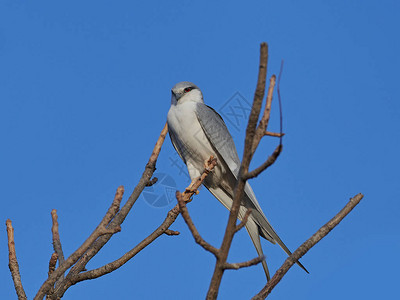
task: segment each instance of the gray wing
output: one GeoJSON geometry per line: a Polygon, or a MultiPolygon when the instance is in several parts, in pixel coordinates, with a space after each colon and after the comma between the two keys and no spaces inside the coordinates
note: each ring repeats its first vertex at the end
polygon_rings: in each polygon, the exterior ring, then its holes
{"type": "Polygon", "coordinates": [[[236,178],[240,167],[240,160],[237,153],[235,145],[231,136],[222,118],[215,110],[208,106],[202,103],[198,103],[196,109],[196,113],[198,120],[208,139],[217,152],[218,152],[233,173],[236,178]]]}
{"type": "MultiPolygon", "coordinates": [[[[198,120],[208,139],[214,148],[223,159],[228,166],[234,177],[237,181],[238,172],[241,164],[232,138],[221,116],[212,108],[202,103],[198,103],[196,109],[196,113],[198,120]]],[[[277,242],[290,257],[291,252],[279,237],[268,221],[261,208],[249,184],[246,182],[245,190],[244,205],[245,207],[255,209],[252,213],[252,217],[259,227],[261,236],[262,236],[273,243],[277,242]]],[[[308,273],[308,272],[298,260],[296,263],[308,273]]]]}

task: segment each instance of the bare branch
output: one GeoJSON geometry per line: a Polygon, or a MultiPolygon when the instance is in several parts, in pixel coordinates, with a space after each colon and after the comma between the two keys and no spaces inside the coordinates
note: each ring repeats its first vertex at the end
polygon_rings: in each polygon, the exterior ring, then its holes
{"type": "MultiPolygon", "coordinates": [[[[54,272],[58,258],[58,254],[55,252],[54,252],[51,257],[49,263],[49,267],[48,276],[49,276],[54,272]]],[[[51,296],[54,292],[54,287],[52,287],[49,292],[47,296],[46,294],[46,300],[50,299],[50,294],[51,296]]]]}
{"type": "Polygon", "coordinates": [[[250,216],[252,210],[250,208],[246,211],[245,215],[242,220],[240,224],[237,225],[235,229],[235,233],[242,229],[246,224],[249,216],[250,216]]]}
{"type": "MultiPolygon", "coordinates": [[[[50,290],[53,286],[57,279],[69,268],[86,252],[93,242],[101,236],[107,234],[112,234],[118,231],[114,230],[113,232],[105,227],[115,215],[117,213],[123,194],[124,190],[121,185],[117,190],[114,200],[111,205],[106,214],[98,226],[86,240],[69,258],[52,273],[41,287],[38,292],[34,299],[42,299],[50,290]]],[[[55,292],[58,292],[56,291],[58,287],[57,286],[55,292]]]]}
{"type": "Polygon", "coordinates": [[[207,295],[206,299],[216,299],[217,297],[224,270],[232,240],[235,233],[236,223],[239,211],[241,200],[243,196],[246,181],[243,179],[243,175],[248,172],[249,165],[254,152],[252,150],[259,116],[261,108],[265,90],[266,77],[268,57],[268,47],[266,43],[262,43],[260,47],[260,58],[258,80],[252,107],[246,131],[245,144],[243,157],[239,171],[238,179],[234,189],[234,195],[227,225],[220,250],[220,254],[217,260],[207,295]]]}
{"type": "MultiPolygon", "coordinates": [[[[115,216],[111,220],[107,227],[112,227],[121,225],[132,207],[148,183],[150,182],[154,172],[157,159],[168,130],[167,124],[165,124],[156,143],[142,176],[125,204],[115,216]]],[[[113,236],[110,234],[105,234],[97,239],[84,254],[79,259],[71,269],[63,282],[63,285],[56,289],[54,298],[61,297],[65,292],[73,283],[72,278],[84,270],[86,265],[100,250],[110,239],[113,236]]],[[[44,283],[35,297],[35,300],[43,299],[44,296],[50,288],[52,279],[48,278],[44,283]]],[[[52,275],[57,272],[60,267],[65,267],[63,263],[52,275]]],[[[66,265],[68,270],[70,266],[66,265]]]]}
{"type": "Polygon", "coordinates": [[[282,150],[282,146],[283,145],[279,144],[274,151],[271,156],[269,156],[267,160],[260,166],[252,171],[249,172],[243,175],[245,181],[246,180],[256,177],[274,163],[280,154],[282,150]]]}
{"type": "MultiPolygon", "coordinates": [[[[118,259],[99,268],[75,275],[76,276],[71,277],[70,285],[75,284],[80,281],[97,278],[113,271],[119,268],[126,263],[156,239],[163,234],[172,235],[176,235],[180,232],[170,230],[169,228],[176,219],[180,212],[178,203],[174,208],[169,211],[166,218],[162,224],[151,234],[135,247],[118,259]]],[[[207,162],[207,166],[201,176],[193,181],[181,196],[187,203],[190,198],[198,189],[206,177],[212,170],[218,161],[211,156],[207,162]]]]}
{"type": "Polygon", "coordinates": [[[260,121],[256,131],[252,147],[252,153],[254,154],[255,151],[259,144],[261,140],[266,134],[269,121],[272,103],[272,98],[276,80],[276,76],[272,75],[267,95],[266,105],[265,106],[263,115],[260,121]]]}
{"type": "Polygon", "coordinates": [[[266,258],[263,256],[259,257],[257,257],[245,262],[237,263],[225,263],[224,268],[225,269],[233,269],[237,270],[241,268],[253,266],[258,264],[264,260],[266,258]]]}
{"type": "Polygon", "coordinates": [[[64,257],[62,248],[59,234],[59,230],[58,217],[56,209],[54,209],[51,211],[52,221],[52,232],[53,244],[53,248],[58,257],[59,262],[60,266],[64,261],[64,257]]]}
{"type": "Polygon", "coordinates": [[[261,291],[257,295],[252,298],[253,300],[264,299],[270,294],[272,290],[280,281],[283,277],[294,264],[305,254],[323,238],[347,216],[352,210],[362,199],[363,195],[360,193],[353,197],[339,213],[323,226],[312,236],[306,241],[290,256],[286,260],[271,279],[261,291]]]}
{"type": "Polygon", "coordinates": [[[167,216],[162,224],[152,233],[141,242],[135,247],[126,253],[118,259],[99,268],[82,273],[75,275],[71,280],[71,285],[81,281],[90,279],[94,279],[109,273],[117,269],[123,265],[150,244],[156,239],[160,236],[165,233],[168,228],[176,219],[179,214],[179,208],[177,204],[175,207],[168,212],[167,216]]]}
{"type": "MultiPolygon", "coordinates": [[[[57,255],[59,261],[59,265],[61,265],[64,261],[64,256],[60,239],[59,230],[58,217],[56,209],[51,210],[52,222],[52,232],[53,248],[54,250],[57,255]]],[[[59,276],[59,277],[56,282],[56,285],[59,285],[61,281],[64,277],[64,273],[59,276]]],[[[58,261],[56,260],[55,264],[58,261]]],[[[51,275],[49,272],[49,276],[51,275]]],[[[54,290],[53,287],[52,290],[54,290]]]]}
{"type": "Polygon", "coordinates": [[[155,184],[158,180],[158,178],[156,177],[152,178],[146,185],[146,187],[149,187],[155,184]]]}
{"type": "Polygon", "coordinates": [[[282,137],[286,134],[282,133],[277,133],[266,131],[264,135],[266,136],[277,137],[282,137]]]}
{"type": "Polygon", "coordinates": [[[6,227],[8,240],[9,258],[9,267],[12,277],[14,284],[15,289],[19,300],[26,299],[27,299],[27,297],[24,290],[21,279],[21,276],[19,271],[19,267],[16,255],[14,236],[14,230],[12,226],[12,223],[10,219],[6,219],[6,227]]]}
{"type": "Polygon", "coordinates": [[[178,191],[177,190],[176,195],[176,196],[181,213],[181,214],[192,234],[197,244],[201,246],[206,250],[212,253],[213,253],[217,258],[219,254],[219,250],[208,243],[202,238],[194,224],[189,214],[184,200],[182,194],[178,191]]]}
{"type": "Polygon", "coordinates": [[[58,258],[58,254],[55,252],[54,252],[51,257],[49,261],[49,270],[48,275],[50,276],[51,274],[55,269],[58,258]]]}
{"type": "Polygon", "coordinates": [[[179,235],[181,233],[178,231],[176,231],[168,229],[166,230],[165,230],[164,234],[171,236],[179,235]]]}

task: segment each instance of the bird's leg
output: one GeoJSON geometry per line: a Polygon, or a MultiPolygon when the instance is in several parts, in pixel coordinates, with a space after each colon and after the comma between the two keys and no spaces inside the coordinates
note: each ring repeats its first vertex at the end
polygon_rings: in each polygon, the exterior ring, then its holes
{"type": "Polygon", "coordinates": [[[205,170],[203,170],[207,173],[206,174],[210,173],[215,166],[217,162],[217,160],[212,154],[209,159],[205,160],[204,165],[205,170]]]}
{"type": "Polygon", "coordinates": [[[197,188],[193,188],[194,185],[196,181],[201,180],[201,177],[196,178],[198,179],[193,180],[189,187],[185,189],[185,190],[183,194],[190,194],[190,196],[186,202],[188,203],[192,201],[193,200],[192,197],[194,194],[199,194],[199,192],[197,188]]]}
{"type": "Polygon", "coordinates": [[[190,196],[186,202],[188,202],[192,201],[192,196],[195,194],[199,194],[198,187],[198,183],[196,188],[194,188],[194,187],[198,181],[202,182],[207,175],[211,172],[216,165],[218,160],[211,155],[209,159],[208,159],[204,162],[204,166],[205,168],[203,174],[194,180],[192,182],[189,187],[185,189],[184,194],[190,194],[190,196]]]}

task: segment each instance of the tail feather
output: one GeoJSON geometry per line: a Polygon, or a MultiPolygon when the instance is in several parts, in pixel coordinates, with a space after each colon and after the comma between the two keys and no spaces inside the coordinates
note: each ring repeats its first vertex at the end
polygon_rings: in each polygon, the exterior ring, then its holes
{"type": "MultiPolygon", "coordinates": [[[[289,257],[292,253],[280,238],[268,221],[263,212],[256,209],[256,210],[252,211],[251,215],[255,222],[260,228],[260,232],[261,236],[272,242],[273,244],[278,243],[278,245],[286,252],[289,257]]],[[[298,261],[295,262],[306,272],[309,273],[307,269],[298,261]]],[[[247,194],[245,196],[249,197],[247,194]]]]}
{"type": "Polygon", "coordinates": [[[259,228],[258,226],[250,216],[245,226],[248,233],[255,247],[257,252],[260,257],[263,256],[264,258],[262,262],[262,265],[268,282],[270,280],[270,276],[265,256],[263,252],[260,239],[259,228]]]}

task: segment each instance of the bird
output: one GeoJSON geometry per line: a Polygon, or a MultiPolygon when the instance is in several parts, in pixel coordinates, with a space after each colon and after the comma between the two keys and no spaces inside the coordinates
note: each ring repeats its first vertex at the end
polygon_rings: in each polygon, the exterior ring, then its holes
{"type": "MultiPolygon", "coordinates": [[[[203,95],[198,86],[191,82],[183,81],[176,84],[171,91],[171,105],[167,115],[168,132],[173,146],[187,167],[191,180],[198,178],[203,172],[205,162],[212,156],[217,158],[217,164],[213,171],[204,180],[203,184],[227,209],[231,209],[235,186],[241,163],[233,140],[222,117],[212,108],[204,103],[203,95]]],[[[265,216],[249,183],[246,182],[244,193],[239,210],[238,219],[242,220],[249,208],[251,212],[245,226],[259,256],[265,257],[261,245],[260,236],[272,243],[277,243],[290,257],[292,253],[282,241],[265,216]]],[[[262,259],[262,264],[267,280],[271,280],[266,260],[262,259]]],[[[297,260],[299,266],[308,273],[307,269],[297,260]]]]}

